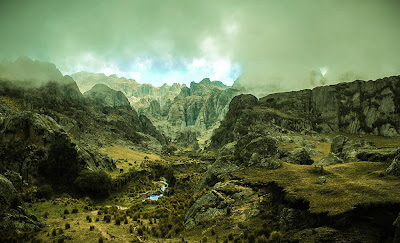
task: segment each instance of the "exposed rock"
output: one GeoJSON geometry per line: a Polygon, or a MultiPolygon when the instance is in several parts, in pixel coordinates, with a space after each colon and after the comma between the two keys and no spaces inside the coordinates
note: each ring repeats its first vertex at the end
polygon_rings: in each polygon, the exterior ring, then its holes
{"type": "Polygon", "coordinates": [[[193,130],[186,129],[177,136],[176,140],[176,144],[180,146],[186,147],[191,146],[193,150],[197,150],[199,148],[196,132],[192,131],[193,130]],[[196,148],[198,148],[197,149],[193,149],[196,148]]]}
{"type": "Polygon", "coordinates": [[[329,153],[329,154],[315,163],[316,166],[329,166],[331,165],[344,163],[344,161],[333,153],[329,153]]]}
{"type": "Polygon", "coordinates": [[[128,100],[124,94],[120,91],[117,91],[110,88],[106,85],[102,84],[96,84],[93,88],[83,94],[85,97],[94,102],[99,101],[100,101],[104,102],[105,106],[117,107],[118,106],[129,106],[130,104],[128,100]]]}
{"type": "Polygon", "coordinates": [[[194,190],[195,193],[200,191],[207,186],[212,186],[216,183],[223,180],[223,176],[229,173],[235,172],[240,170],[241,168],[229,160],[227,159],[219,159],[211,165],[204,174],[198,182],[195,187],[194,190]]]}
{"type": "Polygon", "coordinates": [[[28,215],[26,211],[25,206],[23,202],[18,193],[11,182],[7,178],[0,174],[0,240],[8,236],[16,236],[17,234],[22,232],[27,233],[32,233],[39,230],[39,228],[45,225],[37,220],[36,217],[28,215]]]}
{"type": "Polygon", "coordinates": [[[393,239],[393,243],[398,242],[400,242],[400,212],[399,214],[393,223],[393,225],[395,229],[395,234],[393,239]]]}
{"type": "Polygon", "coordinates": [[[332,141],[331,146],[331,153],[338,154],[340,154],[343,150],[343,148],[345,144],[348,140],[348,137],[342,135],[338,135],[340,136],[336,136],[332,141]]]}
{"type": "Polygon", "coordinates": [[[400,174],[400,155],[397,155],[393,160],[389,167],[386,170],[386,172],[387,174],[399,176],[400,174]]]}
{"type": "Polygon", "coordinates": [[[227,209],[226,210],[227,203],[223,195],[215,190],[211,190],[200,197],[195,202],[188,210],[185,216],[185,226],[188,227],[192,226],[204,220],[226,213],[227,209]]]}
{"type": "Polygon", "coordinates": [[[398,136],[400,129],[400,122],[399,109],[400,101],[398,97],[400,93],[400,76],[393,76],[373,81],[363,81],[357,80],[353,82],[327,86],[317,87],[311,90],[307,90],[270,94],[260,99],[260,104],[266,106],[276,109],[295,116],[305,118],[311,121],[313,125],[313,129],[324,133],[337,132],[345,132],[353,134],[362,134],[366,133],[387,136],[398,136]]]}
{"type": "Polygon", "coordinates": [[[282,165],[281,161],[275,159],[267,158],[262,158],[260,162],[260,166],[264,167],[268,169],[276,169],[282,166],[282,165]]]}
{"type": "Polygon", "coordinates": [[[234,142],[250,133],[257,133],[264,136],[268,135],[269,131],[274,131],[277,133],[281,133],[289,131],[295,131],[299,132],[305,130],[311,130],[312,127],[310,122],[305,119],[292,116],[270,108],[260,106],[257,98],[251,95],[239,95],[233,98],[229,106],[229,110],[221,124],[214,132],[211,139],[211,147],[219,148],[220,147],[227,143],[234,142]]]}
{"type": "Polygon", "coordinates": [[[293,150],[288,157],[288,158],[287,162],[295,164],[306,165],[310,165],[314,163],[315,162],[311,159],[309,154],[307,150],[303,148],[297,148],[293,150]]]}
{"type": "Polygon", "coordinates": [[[21,190],[24,185],[23,179],[21,175],[15,171],[7,170],[4,174],[5,177],[12,182],[13,186],[19,191],[21,190]]]}
{"type": "Polygon", "coordinates": [[[326,183],[326,177],[324,176],[319,176],[316,180],[316,184],[322,184],[326,183]]]}
{"type": "Polygon", "coordinates": [[[273,156],[277,154],[277,147],[275,139],[269,136],[261,136],[254,134],[249,134],[239,139],[235,147],[235,156],[239,159],[241,163],[249,165],[250,162],[258,162],[262,158],[268,158],[273,156]],[[252,159],[253,156],[253,161],[252,159]]]}

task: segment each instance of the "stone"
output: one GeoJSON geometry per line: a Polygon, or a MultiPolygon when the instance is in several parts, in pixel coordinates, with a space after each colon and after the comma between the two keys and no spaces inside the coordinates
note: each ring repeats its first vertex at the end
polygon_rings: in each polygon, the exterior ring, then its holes
{"type": "Polygon", "coordinates": [[[330,153],[325,157],[324,157],[315,163],[316,166],[329,166],[331,165],[344,163],[344,161],[339,157],[332,153],[330,153]]]}
{"type": "Polygon", "coordinates": [[[227,209],[226,210],[227,204],[225,197],[220,193],[215,190],[210,190],[212,191],[207,192],[197,199],[194,203],[188,210],[185,215],[185,227],[189,227],[198,223],[204,220],[226,213],[227,209]]]}
{"type": "Polygon", "coordinates": [[[331,148],[331,153],[338,154],[340,154],[342,151],[345,144],[348,140],[348,137],[342,135],[338,135],[340,136],[336,136],[332,141],[331,148]]]}
{"type": "Polygon", "coordinates": [[[315,162],[311,159],[309,154],[307,150],[303,148],[297,148],[293,150],[288,157],[287,162],[289,163],[303,165],[310,165],[314,163],[315,162]]]}
{"type": "Polygon", "coordinates": [[[394,158],[392,162],[386,170],[386,174],[399,176],[400,174],[400,154],[398,155],[394,158]]]}
{"type": "Polygon", "coordinates": [[[316,184],[322,184],[326,183],[326,177],[324,176],[319,176],[316,180],[316,184]]]}

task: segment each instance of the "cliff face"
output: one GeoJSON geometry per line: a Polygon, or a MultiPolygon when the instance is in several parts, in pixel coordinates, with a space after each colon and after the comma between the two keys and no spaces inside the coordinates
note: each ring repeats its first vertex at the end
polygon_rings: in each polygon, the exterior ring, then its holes
{"type": "Polygon", "coordinates": [[[103,101],[106,106],[116,107],[119,106],[129,106],[130,104],[128,100],[124,94],[120,91],[117,91],[110,88],[106,85],[102,84],[96,84],[93,88],[88,91],[84,93],[84,97],[89,98],[87,99],[94,100],[99,99],[103,101]]]}
{"type": "Polygon", "coordinates": [[[291,92],[271,94],[260,99],[260,105],[280,110],[292,115],[310,120],[313,124],[313,129],[324,133],[339,132],[339,131],[354,134],[371,134],[387,136],[397,136],[400,132],[400,76],[395,76],[371,81],[357,81],[328,86],[317,87],[311,90],[304,90],[291,92]]]}
{"type": "MultiPolygon", "coordinates": [[[[95,98],[97,91],[101,85],[106,85],[113,89],[120,91],[127,97],[132,107],[136,109],[139,115],[145,115],[161,130],[167,135],[173,139],[177,139],[183,131],[184,134],[187,129],[191,129],[197,134],[201,136],[216,126],[224,117],[228,109],[228,104],[233,97],[241,92],[240,90],[231,88],[218,81],[211,81],[207,78],[198,83],[191,82],[190,86],[175,84],[169,86],[165,84],[160,87],[154,87],[149,84],[138,84],[135,80],[123,78],[119,78],[115,75],[107,76],[103,74],[96,74],[81,72],[71,75],[77,82],[81,90],[85,90],[93,86],[92,90],[83,93],[87,97],[95,98]]],[[[109,97],[107,100],[110,105],[114,104],[115,98],[109,97]]]]}
{"type": "Polygon", "coordinates": [[[154,122],[158,126],[170,136],[174,138],[182,132],[189,128],[202,136],[206,139],[206,133],[215,127],[224,117],[228,109],[229,103],[234,96],[240,93],[240,90],[226,87],[222,83],[214,81],[212,83],[209,79],[205,79],[198,83],[191,82],[190,88],[186,87],[183,87],[179,95],[171,102],[161,111],[161,117],[159,121],[154,122]]]}
{"type": "MultiPolygon", "coordinates": [[[[82,169],[96,170],[101,169],[112,169],[116,167],[111,159],[100,154],[97,150],[105,144],[124,143],[128,146],[141,148],[155,152],[161,152],[161,148],[165,141],[164,136],[158,131],[147,117],[138,114],[129,104],[128,100],[122,92],[111,89],[103,85],[99,85],[88,91],[85,97],[81,94],[75,81],[69,76],[58,77],[54,80],[37,80],[36,77],[53,77],[52,75],[59,72],[54,66],[30,60],[25,60],[31,68],[45,66],[50,75],[36,73],[32,80],[27,77],[21,80],[0,80],[0,174],[4,170],[11,170],[21,174],[26,179],[32,176],[43,176],[57,184],[57,180],[72,181],[82,169]]],[[[20,77],[11,69],[6,69],[8,77],[20,77]]],[[[5,77],[0,71],[0,77],[5,77]]],[[[13,67],[17,64],[9,64],[13,67]]]]}
{"type": "Polygon", "coordinates": [[[85,92],[89,90],[97,84],[104,84],[111,88],[115,90],[120,91],[126,96],[133,107],[141,113],[140,110],[145,111],[148,109],[152,101],[157,101],[160,105],[162,107],[169,101],[173,100],[175,96],[179,94],[181,89],[185,85],[176,84],[176,83],[170,86],[166,84],[160,87],[155,87],[149,84],[138,84],[135,80],[131,79],[127,79],[123,77],[120,78],[115,75],[107,76],[103,74],[97,74],[85,72],[80,72],[71,75],[72,77],[77,83],[81,91],[85,92]]]}

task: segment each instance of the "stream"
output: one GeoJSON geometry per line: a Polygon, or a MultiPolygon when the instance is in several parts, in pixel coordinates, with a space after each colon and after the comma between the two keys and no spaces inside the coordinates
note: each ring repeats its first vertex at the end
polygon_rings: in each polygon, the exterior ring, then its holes
{"type": "MultiPolygon", "coordinates": [[[[159,197],[163,196],[163,193],[156,195],[154,195],[147,197],[147,199],[154,200],[158,200],[159,198],[159,197]]],[[[168,183],[165,181],[160,181],[163,185],[161,187],[161,191],[163,192],[167,189],[165,188],[168,188],[168,183]]]]}

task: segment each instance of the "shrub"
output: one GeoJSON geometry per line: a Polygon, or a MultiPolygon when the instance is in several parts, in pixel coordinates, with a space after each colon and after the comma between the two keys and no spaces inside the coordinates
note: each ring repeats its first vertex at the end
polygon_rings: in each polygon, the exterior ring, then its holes
{"type": "Polygon", "coordinates": [[[103,219],[105,221],[107,222],[105,223],[110,223],[111,219],[111,215],[105,215],[103,219]]]}
{"type": "Polygon", "coordinates": [[[270,235],[269,237],[269,241],[272,242],[280,242],[282,238],[282,236],[281,232],[277,231],[273,231],[270,235]]]}
{"type": "Polygon", "coordinates": [[[90,229],[88,230],[93,231],[95,227],[94,226],[90,226],[90,229]]]}
{"type": "Polygon", "coordinates": [[[69,210],[67,209],[65,209],[64,212],[64,214],[69,214],[69,210]]]}
{"type": "Polygon", "coordinates": [[[78,213],[78,209],[76,208],[75,207],[72,211],[72,213],[76,213],[74,214],[78,213]]]}
{"type": "Polygon", "coordinates": [[[111,177],[104,171],[90,171],[84,170],[86,171],[82,171],[76,179],[74,183],[78,190],[79,190],[84,193],[91,194],[96,197],[108,197],[111,189],[111,177]]]}
{"type": "Polygon", "coordinates": [[[69,223],[65,223],[65,229],[69,229],[70,228],[70,224],[69,223]]]}
{"type": "Polygon", "coordinates": [[[37,198],[41,198],[50,199],[54,194],[53,190],[51,186],[46,184],[47,185],[42,185],[37,188],[36,195],[37,198]]]}

